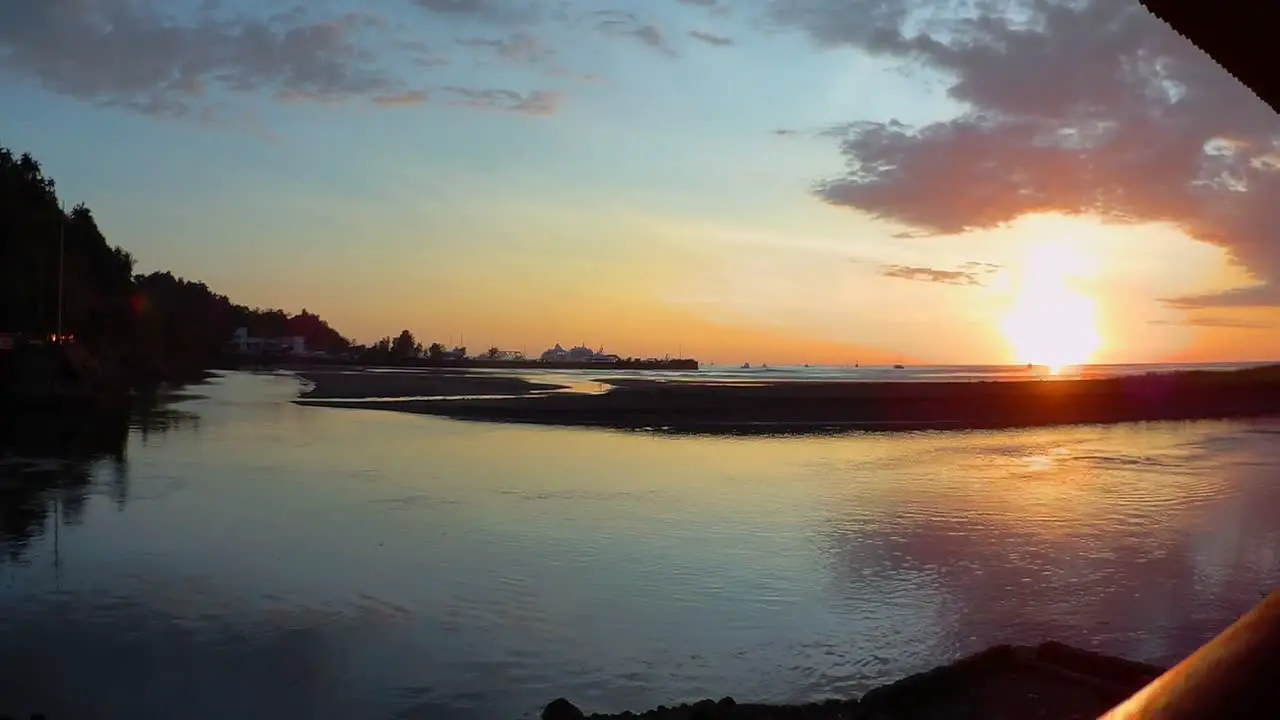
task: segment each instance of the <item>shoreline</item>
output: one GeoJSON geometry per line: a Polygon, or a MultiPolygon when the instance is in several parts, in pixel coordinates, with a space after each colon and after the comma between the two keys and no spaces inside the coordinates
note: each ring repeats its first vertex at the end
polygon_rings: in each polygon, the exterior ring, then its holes
{"type": "Polygon", "coordinates": [[[476,421],[714,434],[791,434],[860,431],[898,432],[903,431],[996,429],[1058,425],[1259,417],[1280,414],[1280,365],[1228,371],[1189,371],[1095,379],[964,382],[903,382],[791,381],[744,384],[650,380],[630,378],[600,379],[611,388],[600,394],[557,392],[564,387],[492,375],[299,371],[299,376],[315,385],[298,399],[305,405],[394,411],[476,421]]]}
{"type": "Polygon", "coordinates": [[[1048,641],[1036,646],[999,645],[936,668],[872,689],[859,698],[838,698],[805,704],[781,705],[738,703],[732,698],[708,699],[672,707],[661,706],[641,712],[587,714],[562,697],[543,707],[540,720],[617,720],[643,718],[654,720],[839,720],[854,718],[877,718],[881,720],[930,720],[946,718],[981,718],[988,720],[1095,718],[1119,704],[1164,673],[1165,668],[1048,641]]]}
{"type": "MultiPolygon", "coordinates": [[[[507,376],[470,374],[452,369],[418,369],[389,372],[378,372],[363,368],[344,369],[302,369],[291,372],[313,386],[300,394],[298,398],[308,400],[326,400],[359,401],[371,398],[458,397],[483,396],[522,396],[565,389],[562,385],[536,382],[507,376]]],[[[328,406],[348,407],[349,403],[344,402],[328,406]]]]}

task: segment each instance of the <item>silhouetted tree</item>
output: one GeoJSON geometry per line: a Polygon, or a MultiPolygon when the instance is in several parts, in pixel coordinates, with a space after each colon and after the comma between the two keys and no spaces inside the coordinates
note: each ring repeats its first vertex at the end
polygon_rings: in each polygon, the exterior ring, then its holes
{"type": "Polygon", "coordinates": [[[404,329],[391,344],[390,350],[391,354],[394,358],[400,359],[416,357],[421,354],[421,346],[416,340],[410,330],[404,329]]]}
{"type": "Polygon", "coordinates": [[[433,361],[439,361],[443,359],[446,348],[441,343],[435,342],[436,343],[431,343],[428,349],[428,357],[433,361]]]}
{"type": "Polygon", "coordinates": [[[317,315],[309,313],[305,308],[298,315],[288,318],[285,324],[285,335],[304,337],[308,350],[336,353],[346,351],[350,346],[350,341],[339,334],[317,315]]]}
{"type": "Polygon", "coordinates": [[[500,349],[495,346],[489,348],[486,355],[490,360],[496,360],[501,353],[500,349]]]}
{"type": "Polygon", "coordinates": [[[0,147],[0,330],[38,337],[52,333],[57,328],[60,253],[63,285],[62,322],[64,333],[74,335],[102,376],[135,383],[164,379],[183,379],[220,362],[232,332],[242,326],[258,337],[293,335],[305,336],[309,347],[333,351],[344,350],[350,343],[320,318],[305,311],[293,317],[278,309],[250,309],[236,304],[202,284],[159,272],[134,277],[134,256],[121,248],[109,245],[89,208],[80,203],[64,214],[52,178],[45,177],[39,163],[28,153],[16,158],[11,150],[0,147]]]}

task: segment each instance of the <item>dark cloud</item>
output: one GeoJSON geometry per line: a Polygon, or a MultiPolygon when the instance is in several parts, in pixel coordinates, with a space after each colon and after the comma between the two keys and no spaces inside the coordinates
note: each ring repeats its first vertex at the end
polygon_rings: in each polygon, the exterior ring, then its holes
{"type": "Polygon", "coordinates": [[[1163,221],[1177,225],[1194,237],[1221,246],[1261,280],[1258,286],[1217,295],[1174,299],[1181,307],[1280,306],[1280,245],[1272,229],[1280,226],[1280,118],[1211,60],[1132,0],[957,0],[941,3],[923,0],[771,0],[771,21],[802,30],[823,46],[852,48],[914,64],[949,78],[948,95],[969,109],[960,118],[916,128],[897,123],[852,123],[836,130],[848,171],[815,186],[818,196],[832,204],[850,207],[936,235],[997,226],[1028,212],[1045,211],[1097,214],[1116,222],[1163,221]]]}
{"type": "Polygon", "coordinates": [[[555,54],[554,50],[546,45],[539,37],[526,33],[515,33],[509,37],[500,39],[480,38],[467,38],[459,40],[460,44],[471,47],[485,48],[491,50],[504,59],[515,63],[533,64],[553,58],[555,54]]]}
{"type": "Polygon", "coordinates": [[[480,14],[493,11],[494,3],[490,0],[412,0],[413,4],[432,12],[444,14],[480,14]]]}
{"type": "Polygon", "coordinates": [[[707,44],[715,46],[726,46],[733,45],[734,41],[731,38],[697,30],[687,33],[692,37],[707,44]]]}
{"type": "Polygon", "coordinates": [[[0,73],[31,81],[53,92],[96,104],[122,107],[143,113],[206,118],[215,104],[209,98],[210,91],[267,92],[284,99],[336,100],[382,96],[404,91],[393,78],[369,59],[369,53],[356,41],[361,32],[381,26],[378,17],[360,13],[350,13],[322,21],[308,22],[301,11],[283,12],[265,20],[215,17],[216,5],[207,3],[194,19],[181,22],[164,12],[160,0],[0,0],[0,73]]]}
{"type": "Polygon", "coordinates": [[[412,4],[422,9],[435,14],[475,18],[493,22],[521,24],[535,22],[544,15],[545,10],[541,3],[524,0],[409,0],[412,4]]]}
{"type": "Polygon", "coordinates": [[[558,92],[536,91],[525,94],[506,89],[479,89],[453,86],[443,89],[457,98],[451,105],[496,110],[534,116],[548,116],[556,113],[563,96],[558,92]]]}
{"type": "Polygon", "coordinates": [[[914,266],[896,265],[883,265],[880,270],[882,276],[916,281],[965,286],[982,286],[981,276],[996,271],[1000,266],[987,263],[968,262],[962,265],[962,269],[948,270],[914,266]]]}
{"type": "Polygon", "coordinates": [[[638,16],[633,13],[619,10],[599,10],[592,13],[595,19],[595,28],[608,34],[621,37],[632,38],[657,51],[670,56],[677,55],[667,43],[663,34],[655,25],[642,22],[638,16]]]}

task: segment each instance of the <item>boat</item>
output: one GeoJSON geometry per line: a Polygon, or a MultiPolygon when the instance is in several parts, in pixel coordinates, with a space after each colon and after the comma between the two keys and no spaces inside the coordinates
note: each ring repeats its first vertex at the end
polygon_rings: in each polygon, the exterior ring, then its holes
{"type": "Polygon", "coordinates": [[[904,365],[900,364],[894,364],[893,367],[895,369],[904,369],[905,367],[904,365]]]}
{"type": "Polygon", "coordinates": [[[741,369],[751,369],[751,366],[749,362],[745,362],[741,365],[741,369]]]}

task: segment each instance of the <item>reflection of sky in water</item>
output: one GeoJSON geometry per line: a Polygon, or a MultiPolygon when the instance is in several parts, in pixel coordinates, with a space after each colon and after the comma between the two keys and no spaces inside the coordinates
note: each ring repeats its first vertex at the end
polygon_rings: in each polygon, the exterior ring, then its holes
{"type": "Polygon", "coordinates": [[[1008,432],[731,439],[465,423],[390,413],[298,407],[287,402],[298,386],[288,376],[232,376],[184,407],[199,413],[200,423],[129,441],[126,503],[107,463],[76,524],[61,531],[59,573],[48,533],[32,542],[18,562],[0,568],[0,714],[46,710],[52,717],[225,716],[518,718],[554,696],[567,695],[594,710],[636,708],[708,696],[785,701],[855,691],[996,642],[1054,638],[1150,660],[1170,662],[1227,623],[1276,583],[1280,530],[1274,425],[1231,423],[1163,424],[1008,432]]]}

